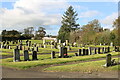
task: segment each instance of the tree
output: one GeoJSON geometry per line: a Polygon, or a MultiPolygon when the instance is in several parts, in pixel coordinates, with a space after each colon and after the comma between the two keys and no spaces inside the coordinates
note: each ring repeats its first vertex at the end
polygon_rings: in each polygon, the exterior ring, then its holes
{"type": "Polygon", "coordinates": [[[76,12],[76,10],[75,12],[72,6],[70,6],[64,14],[63,13],[61,24],[62,22],[62,25],[58,33],[58,34],[57,38],[62,40],[63,43],[65,40],[69,40],[69,36],[71,31],[74,31],[78,29],[79,24],[78,24],[75,22],[79,19],[77,18],[78,14],[76,12]]]}
{"type": "Polygon", "coordinates": [[[27,39],[31,39],[34,35],[33,34],[34,28],[33,27],[29,27],[24,29],[24,34],[22,36],[27,39]]]}
{"type": "Polygon", "coordinates": [[[116,19],[113,23],[113,27],[115,27],[116,33],[116,40],[115,38],[116,45],[119,45],[120,47],[120,17],[119,15],[118,19],[116,19]]]}
{"type": "Polygon", "coordinates": [[[16,30],[11,30],[9,31],[3,30],[1,36],[2,34],[2,38],[3,42],[5,40],[14,40],[19,39],[19,38],[21,35],[21,33],[16,30]]]}
{"type": "Polygon", "coordinates": [[[45,28],[41,27],[40,26],[36,32],[35,37],[35,39],[42,39],[45,35],[46,33],[45,28]]]}

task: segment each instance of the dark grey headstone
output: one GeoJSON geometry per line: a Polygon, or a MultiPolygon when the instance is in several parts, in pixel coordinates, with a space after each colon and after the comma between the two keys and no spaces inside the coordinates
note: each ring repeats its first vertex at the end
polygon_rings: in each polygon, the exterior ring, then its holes
{"type": "Polygon", "coordinates": [[[14,62],[19,61],[20,61],[20,50],[18,49],[14,49],[13,54],[13,60],[14,62]]]}
{"type": "Polygon", "coordinates": [[[97,51],[96,50],[98,49],[94,48],[94,54],[97,54],[97,51]]]}
{"type": "Polygon", "coordinates": [[[86,54],[86,50],[84,48],[83,50],[83,55],[85,55],[86,54]]]}
{"type": "Polygon", "coordinates": [[[38,60],[37,57],[37,53],[38,52],[34,51],[32,53],[32,60],[38,60]]]}
{"type": "Polygon", "coordinates": [[[78,49],[78,54],[80,57],[82,53],[82,49],[78,49]]]}
{"type": "Polygon", "coordinates": [[[55,58],[55,51],[52,51],[51,54],[51,59],[55,58]]]}
{"type": "Polygon", "coordinates": [[[28,50],[24,50],[24,61],[29,61],[29,55],[28,50]]]}
{"type": "Polygon", "coordinates": [[[102,48],[98,47],[98,54],[100,54],[100,49],[102,48]]]}
{"type": "Polygon", "coordinates": [[[75,56],[78,56],[78,53],[75,53],[75,56]]]}
{"type": "Polygon", "coordinates": [[[107,54],[106,57],[106,65],[107,67],[111,66],[111,54],[107,54]]]}
{"type": "Polygon", "coordinates": [[[87,49],[86,48],[86,53],[84,54],[88,55],[89,54],[89,50],[87,49]]]}

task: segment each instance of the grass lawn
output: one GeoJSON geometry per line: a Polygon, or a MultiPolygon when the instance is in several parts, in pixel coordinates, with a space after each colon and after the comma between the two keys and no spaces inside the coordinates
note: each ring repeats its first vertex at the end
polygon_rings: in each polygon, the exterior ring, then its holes
{"type": "MultiPolygon", "coordinates": [[[[106,54],[98,54],[94,55],[82,56],[76,56],[78,57],[74,56],[69,58],[60,58],[50,59],[50,55],[51,57],[50,53],[49,55],[38,55],[38,59],[40,60],[32,61],[25,61],[17,62],[13,62],[13,58],[10,58],[2,59],[2,64],[3,66],[14,67],[20,69],[24,69],[32,67],[46,65],[53,64],[57,64],[70,62],[79,61],[85,61],[93,59],[104,58],[106,57],[106,54]]],[[[118,52],[112,52],[112,54],[111,52],[112,56],[118,55],[118,52]]],[[[70,55],[73,55],[75,53],[70,53],[70,55]]],[[[22,55],[21,60],[23,60],[23,56],[22,55]]],[[[30,58],[31,60],[31,56],[30,54],[30,58]]]]}
{"type": "MultiPolygon", "coordinates": [[[[103,65],[107,62],[105,60],[101,60],[99,61],[94,61],[82,63],[74,64],[67,65],[57,66],[49,67],[44,69],[44,71],[58,72],[90,72],[88,73],[96,72],[100,72],[103,71],[101,72],[107,71],[116,70],[120,70],[119,66],[120,68],[120,65],[118,65],[106,68],[101,65],[103,65]]],[[[118,58],[113,58],[117,60],[115,61],[118,61],[118,58]]]]}

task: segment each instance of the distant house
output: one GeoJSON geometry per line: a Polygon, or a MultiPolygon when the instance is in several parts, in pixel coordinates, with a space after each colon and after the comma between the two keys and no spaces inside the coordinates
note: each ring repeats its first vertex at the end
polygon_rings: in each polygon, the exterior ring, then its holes
{"type": "Polygon", "coordinates": [[[48,37],[44,37],[41,39],[46,40],[52,40],[56,41],[57,39],[56,38],[48,37]]]}

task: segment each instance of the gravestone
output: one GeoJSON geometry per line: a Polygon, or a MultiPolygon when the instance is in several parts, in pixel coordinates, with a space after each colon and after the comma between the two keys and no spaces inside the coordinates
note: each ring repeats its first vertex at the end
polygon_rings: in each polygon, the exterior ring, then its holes
{"type": "Polygon", "coordinates": [[[59,40],[59,44],[61,44],[61,40],[59,40]]]}
{"type": "Polygon", "coordinates": [[[98,47],[98,54],[100,54],[100,49],[102,48],[98,47]]]}
{"type": "Polygon", "coordinates": [[[86,50],[86,53],[84,54],[88,55],[89,54],[89,50],[88,49],[84,49],[86,50]]]}
{"type": "Polygon", "coordinates": [[[98,49],[94,48],[94,54],[97,54],[97,51],[96,50],[98,49]]]}
{"type": "Polygon", "coordinates": [[[34,51],[34,47],[32,47],[31,50],[34,51]]]}
{"type": "Polygon", "coordinates": [[[113,42],[111,42],[110,44],[111,48],[113,46],[113,42]]]}
{"type": "Polygon", "coordinates": [[[89,55],[92,55],[92,51],[91,47],[88,47],[89,55]]]}
{"type": "Polygon", "coordinates": [[[78,53],[75,53],[75,56],[79,56],[78,53]]]}
{"type": "Polygon", "coordinates": [[[28,50],[24,50],[24,61],[29,61],[29,55],[28,50]]]}
{"type": "Polygon", "coordinates": [[[16,49],[19,49],[19,46],[17,44],[16,49]]]}
{"type": "Polygon", "coordinates": [[[20,61],[20,50],[18,49],[14,49],[13,54],[13,61],[15,62],[20,61]]]}
{"type": "Polygon", "coordinates": [[[34,51],[32,53],[32,60],[38,60],[37,57],[37,53],[38,52],[34,51]]]}
{"type": "Polygon", "coordinates": [[[10,45],[8,49],[11,49],[11,47],[10,45]]]}
{"type": "Polygon", "coordinates": [[[22,45],[19,45],[19,49],[22,50],[22,45]]]}
{"type": "Polygon", "coordinates": [[[78,55],[81,56],[82,49],[78,49],[78,55]]]}
{"type": "Polygon", "coordinates": [[[59,56],[61,58],[68,57],[67,52],[67,48],[65,47],[60,47],[59,56]]]}
{"type": "Polygon", "coordinates": [[[101,46],[102,46],[101,42],[100,45],[101,46]]]}
{"type": "Polygon", "coordinates": [[[84,48],[83,50],[83,55],[85,55],[86,54],[86,50],[84,48]]]}
{"type": "Polygon", "coordinates": [[[67,47],[69,43],[67,39],[65,43],[66,43],[66,45],[67,47]]]}
{"type": "Polygon", "coordinates": [[[108,54],[110,51],[110,47],[108,47],[108,54]]]}
{"type": "Polygon", "coordinates": [[[52,51],[51,54],[51,59],[55,58],[55,51],[52,51]]]}
{"type": "Polygon", "coordinates": [[[64,41],[63,46],[66,46],[66,43],[64,41]]]}
{"type": "Polygon", "coordinates": [[[43,46],[46,42],[46,41],[44,38],[43,42],[43,46]]]}
{"type": "Polygon", "coordinates": [[[107,54],[106,57],[106,67],[112,66],[111,65],[111,54],[107,54]]]}
{"type": "Polygon", "coordinates": [[[70,46],[67,47],[69,52],[70,49],[71,50],[70,46]]]}
{"type": "Polygon", "coordinates": [[[104,48],[103,46],[102,48],[102,53],[104,54],[105,53],[104,48]]]}

